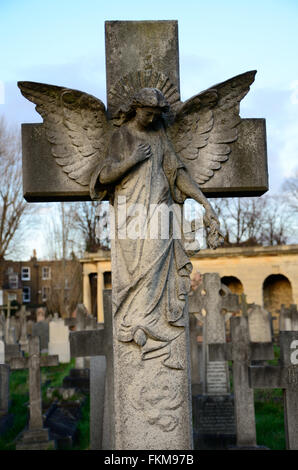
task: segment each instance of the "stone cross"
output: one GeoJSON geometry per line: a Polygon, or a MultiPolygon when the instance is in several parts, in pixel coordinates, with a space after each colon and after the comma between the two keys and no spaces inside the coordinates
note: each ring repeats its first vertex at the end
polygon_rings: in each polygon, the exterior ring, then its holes
{"type": "Polygon", "coordinates": [[[11,325],[11,314],[12,310],[16,310],[19,308],[17,307],[13,307],[9,301],[6,307],[7,313],[7,315],[5,325],[5,357],[7,362],[10,358],[20,356],[21,354],[20,346],[17,344],[16,339],[16,334],[15,329],[16,328],[11,325]]]}
{"type": "Polygon", "coordinates": [[[41,386],[41,376],[40,367],[59,366],[58,356],[41,356],[40,351],[39,336],[29,338],[29,356],[21,358],[12,358],[9,362],[10,370],[29,369],[29,402],[30,414],[28,430],[24,432],[22,439],[17,445],[16,449],[19,450],[47,449],[53,447],[53,442],[49,441],[48,430],[43,428],[42,409],[41,386]]]}
{"type": "Polygon", "coordinates": [[[249,367],[250,381],[251,388],[282,388],[284,393],[284,418],[286,438],[286,448],[292,450],[298,450],[298,331],[280,331],[280,365],[276,366],[253,366],[249,367]]]}
{"type": "MultiPolygon", "coordinates": [[[[159,339],[157,347],[155,339],[144,342],[144,331],[140,328],[135,331],[135,342],[129,345],[115,339],[114,346],[115,370],[115,403],[116,449],[182,449],[192,449],[191,408],[189,375],[190,371],[188,343],[188,322],[186,318],[185,327],[173,341],[174,329],[171,330],[171,339],[159,339]],[[141,351],[135,344],[145,348],[141,362],[136,366],[141,351]],[[153,352],[163,345],[162,360],[153,360],[162,356],[153,352]]],[[[119,102],[119,78],[133,77],[130,83],[134,90],[148,89],[142,78],[155,77],[161,86],[150,86],[150,90],[160,88],[168,92],[170,83],[179,101],[179,87],[178,26],[176,21],[122,22],[106,22],[106,57],[108,114],[112,115],[119,102]]],[[[202,191],[211,196],[233,196],[259,195],[266,191],[268,186],[267,175],[265,125],[264,120],[249,119],[240,121],[238,139],[231,143],[231,154],[220,172],[216,173],[210,181],[202,183],[202,191]]],[[[89,188],[68,177],[59,166],[67,163],[69,154],[57,165],[51,154],[50,145],[46,138],[44,125],[26,124],[22,126],[24,191],[25,199],[31,201],[89,200],[89,188]]],[[[116,246],[112,245],[112,269],[115,282],[120,259],[116,259],[116,246]]],[[[115,333],[120,332],[119,314],[113,326],[115,333]]],[[[115,285],[121,284],[113,282],[113,306],[116,310],[115,285]]],[[[205,115],[205,128],[210,130],[210,119],[205,115]]],[[[81,148],[83,155],[89,154],[88,145],[81,148]]],[[[58,137],[58,158],[63,147],[58,137]]],[[[128,91],[122,81],[120,95],[128,91]]],[[[218,150],[218,146],[210,146],[211,155],[218,150]]],[[[84,99],[82,103],[80,123],[84,113],[84,99]]],[[[174,309],[170,309],[169,316],[178,314],[174,309]]],[[[65,106],[73,107],[66,97],[65,106]]],[[[218,164],[211,159],[213,168],[218,168],[218,164]]],[[[97,104],[95,111],[99,115],[101,111],[97,104]]],[[[220,162],[227,159],[220,153],[220,162]]],[[[234,115],[233,125],[239,124],[234,115]]],[[[205,144],[199,143],[194,146],[195,153],[198,146],[205,144]]],[[[231,142],[233,130],[227,138],[231,142]]],[[[77,171],[72,166],[71,176],[77,171]]],[[[157,152],[161,153],[161,147],[155,147],[157,152]]],[[[76,137],[72,128],[71,139],[76,137]]],[[[212,91],[207,99],[212,101],[212,91]]],[[[91,131],[88,136],[92,139],[94,135],[91,131]]],[[[151,134],[154,144],[156,135],[151,134]]],[[[231,108],[222,103],[224,109],[231,108]]],[[[163,135],[164,143],[168,139],[163,135]]],[[[125,338],[130,336],[123,332],[125,338]]],[[[220,145],[226,140],[220,140],[220,145]]]]}
{"type": "Polygon", "coordinates": [[[91,358],[90,365],[90,443],[92,450],[107,449],[114,449],[114,428],[113,419],[114,413],[113,390],[113,350],[112,317],[111,290],[103,290],[104,316],[104,325],[97,325],[101,329],[70,332],[70,343],[71,357],[83,357],[88,356],[91,358]]]}
{"type": "Polygon", "coordinates": [[[235,312],[239,310],[238,296],[230,292],[228,288],[221,283],[220,276],[216,273],[205,273],[202,277],[202,282],[189,298],[189,313],[199,313],[204,319],[204,328],[205,365],[206,369],[205,373],[204,388],[204,393],[215,394],[229,393],[229,380],[227,363],[220,361],[210,363],[208,359],[208,350],[206,345],[213,343],[224,343],[226,339],[224,310],[231,312],[235,312]]]}
{"type": "Polygon", "coordinates": [[[20,323],[20,333],[19,344],[21,348],[21,351],[28,352],[28,342],[27,323],[27,319],[31,314],[32,313],[26,311],[26,306],[22,305],[21,310],[15,315],[19,317],[20,323]]]}
{"type": "Polygon", "coordinates": [[[252,360],[268,360],[274,358],[273,346],[272,342],[264,343],[251,342],[249,337],[248,320],[244,315],[240,317],[234,317],[230,319],[231,335],[231,342],[222,344],[209,344],[209,360],[229,360],[233,361],[233,381],[237,442],[238,447],[256,447],[256,434],[254,404],[254,394],[249,385],[249,379],[248,370],[252,360]]]}

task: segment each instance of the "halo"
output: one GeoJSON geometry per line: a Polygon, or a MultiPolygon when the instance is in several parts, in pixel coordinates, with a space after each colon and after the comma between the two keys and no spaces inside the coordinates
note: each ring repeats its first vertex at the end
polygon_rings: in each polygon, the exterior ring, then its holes
{"type": "Polygon", "coordinates": [[[143,88],[157,88],[162,92],[174,113],[180,103],[180,95],[177,88],[169,79],[166,75],[160,72],[157,72],[150,69],[150,70],[131,72],[117,81],[114,86],[111,87],[108,94],[108,101],[112,104],[108,107],[112,118],[117,116],[120,112],[125,110],[132,100],[132,99],[136,92],[143,88]]]}

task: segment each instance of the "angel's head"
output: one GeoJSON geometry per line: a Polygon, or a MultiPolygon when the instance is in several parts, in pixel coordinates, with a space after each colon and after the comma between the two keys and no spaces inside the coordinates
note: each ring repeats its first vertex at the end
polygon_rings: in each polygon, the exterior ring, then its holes
{"type": "Polygon", "coordinates": [[[135,118],[139,126],[145,128],[149,126],[154,122],[158,120],[163,114],[168,112],[170,108],[169,104],[166,100],[162,92],[156,88],[143,88],[136,93],[133,97],[127,108],[124,112],[126,121],[135,118]]]}

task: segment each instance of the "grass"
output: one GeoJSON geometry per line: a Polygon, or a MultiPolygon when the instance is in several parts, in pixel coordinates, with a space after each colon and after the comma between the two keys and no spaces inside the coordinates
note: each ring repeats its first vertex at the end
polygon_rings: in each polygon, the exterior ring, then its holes
{"type": "MultiPolygon", "coordinates": [[[[285,450],[285,441],[283,407],[283,393],[281,389],[270,389],[262,390],[258,389],[254,391],[257,440],[258,445],[262,445],[267,447],[272,450],[285,450]]],[[[29,400],[28,391],[28,370],[11,371],[10,378],[10,393],[11,402],[10,413],[14,415],[14,419],[13,426],[8,430],[6,434],[0,437],[0,450],[14,450],[16,438],[26,426],[28,418],[28,404],[29,400]]],[[[70,369],[74,367],[74,359],[68,364],[61,364],[55,367],[45,367],[41,369],[42,387],[42,396],[44,401],[46,398],[46,389],[49,387],[61,387],[63,382],[63,378],[69,374],[70,369]]],[[[90,441],[89,430],[90,398],[88,394],[82,408],[82,416],[78,426],[78,431],[79,441],[69,450],[85,450],[89,449],[90,441]]],[[[275,359],[268,362],[272,365],[277,365],[279,357],[279,348],[275,344],[274,349],[275,359]]]]}
{"type": "MultiPolygon", "coordinates": [[[[15,450],[15,446],[17,438],[27,425],[29,414],[28,406],[29,404],[28,381],[28,370],[18,370],[10,372],[10,394],[11,406],[8,412],[14,416],[13,424],[6,433],[0,436],[0,450],[15,450]]],[[[75,361],[74,358],[69,364],[60,364],[54,367],[45,367],[41,368],[42,396],[43,401],[46,401],[46,391],[48,387],[61,387],[63,382],[63,378],[69,374],[70,369],[74,367],[75,361]]],[[[82,418],[78,426],[79,432],[79,441],[75,448],[78,449],[87,449],[89,446],[89,395],[82,408],[82,418]]]]}
{"type": "MultiPolygon", "coordinates": [[[[255,404],[256,428],[258,445],[263,445],[272,450],[285,450],[285,442],[284,421],[283,406],[283,402],[264,402],[256,401],[255,404]]],[[[279,395],[282,391],[276,388],[277,396],[280,399],[279,395]]],[[[261,395],[261,389],[256,391],[261,395]]]]}

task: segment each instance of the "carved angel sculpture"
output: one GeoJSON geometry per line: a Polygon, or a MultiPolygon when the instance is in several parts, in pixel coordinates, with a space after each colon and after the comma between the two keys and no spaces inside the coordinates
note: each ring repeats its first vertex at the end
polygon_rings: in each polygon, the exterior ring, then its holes
{"type": "Polygon", "coordinates": [[[169,209],[176,205],[181,208],[186,198],[193,198],[205,207],[204,221],[207,228],[207,243],[213,249],[222,243],[218,220],[199,186],[213,177],[214,171],[219,171],[231,152],[229,144],[237,139],[237,127],[240,122],[239,105],[254,79],[255,71],[242,74],[202,92],[181,104],[177,90],[162,73],[146,72],[133,73],[121,79],[110,92],[110,100],[113,104],[107,112],[103,103],[94,97],[82,92],[56,86],[20,81],[19,86],[24,96],[36,104],[36,109],[43,118],[53,157],[67,175],[82,185],[89,185],[91,198],[100,200],[108,193],[113,204],[116,230],[112,246],[115,262],[113,266],[113,302],[118,339],[125,343],[132,341],[141,347],[143,360],[165,355],[163,362],[167,367],[184,368],[179,356],[177,345],[187,317],[187,295],[189,291],[191,267],[182,238],[175,236],[172,225],[166,237],[152,237],[152,224],[158,224],[156,217],[161,207],[169,209]],[[136,228],[137,220],[142,227],[142,236],[119,236],[124,225],[136,228]],[[140,224],[140,211],[143,217],[140,224]],[[136,218],[136,207],[139,212],[136,218]]]}

